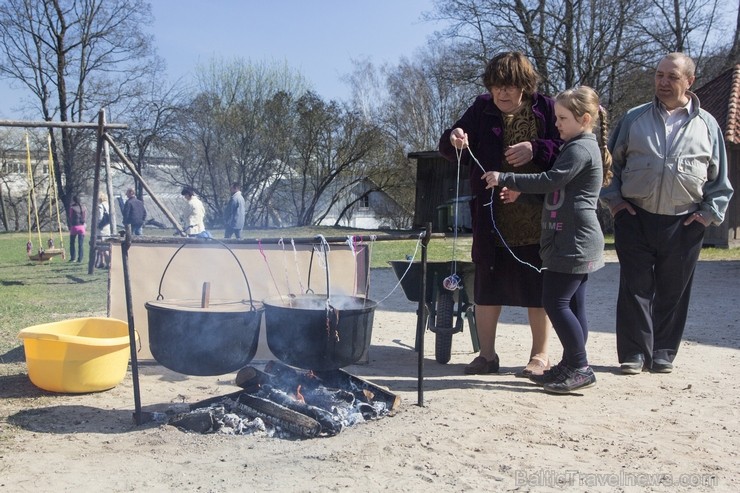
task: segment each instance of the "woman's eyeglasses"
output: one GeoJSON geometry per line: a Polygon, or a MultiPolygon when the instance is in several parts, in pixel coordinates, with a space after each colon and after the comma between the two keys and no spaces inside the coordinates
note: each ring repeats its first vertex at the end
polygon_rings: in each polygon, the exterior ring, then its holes
{"type": "Polygon", "coordinates": [[[490,90],[493,92],[500,93],[506,92],[508,94],[515,94],[522,91],[522,89],[518,87],[514,86],[491,86],[490,90]]]}

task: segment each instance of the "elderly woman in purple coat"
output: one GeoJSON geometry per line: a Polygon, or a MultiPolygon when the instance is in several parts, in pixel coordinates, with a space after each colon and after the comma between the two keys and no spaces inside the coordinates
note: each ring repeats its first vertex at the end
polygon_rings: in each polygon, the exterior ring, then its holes
{"type": "Polygon", "coordinates": [[[438,151],[450,161],[475,158],[470,161],[470,184],[473,197],[470,204],[473,230],[472,259],[476,266],[474,296],[476,322],[481,352],[465,369],[466,374],[498,373],[500,361],[495,349],[497,325],[503,306],[526,306],[532,334],[532,344],[529,362],[519,374],[523,376],[537,375],[549,368],[548,341],[550,324],[542,304],[542,289],[541,260],[539,255],[540,223],[543,196],[523,195],[505,188],[486,190],[482,176],[485,171],[536,173],[550,169],[563,142],[555,125],[554,100],[537,92],[539,77],[530,61],[520,52],[505,52],[496,56],[488,63],[483,76],[483,82],[488,92],[479,96],[456,123],[441,136],[438,151]]]}

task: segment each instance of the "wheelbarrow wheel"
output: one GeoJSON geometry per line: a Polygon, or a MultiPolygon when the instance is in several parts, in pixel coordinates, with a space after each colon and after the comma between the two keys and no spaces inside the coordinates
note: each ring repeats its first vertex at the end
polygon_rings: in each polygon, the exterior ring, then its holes
{"type": "Polygon", "coordinates": [[[453,332],[454,304],[453,294],[450,292],[440,292],[437,297],[436,306],[436,314],[435,327],[443,330],[436,330],[435,345],[435,358],[438,363],[445,364],[449,362],[451,358],[451,351],[453,332]]]}

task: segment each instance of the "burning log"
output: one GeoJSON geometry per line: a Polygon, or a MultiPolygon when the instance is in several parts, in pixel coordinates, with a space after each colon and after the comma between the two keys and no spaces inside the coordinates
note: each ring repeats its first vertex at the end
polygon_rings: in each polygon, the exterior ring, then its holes
{"type": "Polygon", "coordinates": [[[271,381],[280,381],[280,388],[289,388],[294,389],[299,386],[307,391],[311,391],[322,385],[322,381],[318,377],[313,371],[294,368],[277,361],[273,360],[265,364],[264,373],[269,376],[271,381]]]}
{"type": "Polygon", "coordinates": [[[351,374],[341,369],[321,372],[316,372],[294,368],[277,361],[270,361],[265,366],[265,373],[272,375],[271,382],[277,376],[290,382],[290,388],[295,388],[299,385],[305,389],[315,390],[320,385],[331,388],[340,389],[367,403],[382,402],[389,411],[395,411],[400,404],[401,397],[373,383],[351,374]],[[347,389],[352,389],[350,393],[347,389]]]}
{"type": "Polygon", "coordinates": [[[292,397],[285,392],[268,385],[263,385],[257,396],[263,397],[294,411],[298,412],[311,418],[316,420],[321,426],[321,432],[331,436],[335,435],[342,431],[343,426],[337,417],[330,412],[319,407],[308,404],[292,397]]]}
{"type": "Polygon", "coordinates": [[[178,416],[179,421],[169,423],[190,431],[244,434],[255,427],[247,419],[261,422],[263,432],[266,424],[269,428],[280,428],[286,433],[305,438],[336,435],[346,427],[384,416],[396,409],[401,399],[388,390],[341,370],[331,370],[319,372],[297,369],[276,361],[272,361],[266,364],[265,371],[249,366],[239,369],[234,382],[243,389],[226,395],[207,399],[189,406],[192,416],[178,416]],[[211,418],[194,414],[208,407],[211,418]]]}
{"type": "Polygon", "coordinates": [[[208,412],[194,412],[183,415],[180,415],[169,421],[169,424],[181,429],[198,433],[209,433],[213,431],[216,425],[216,422],[212,414],[208,412]]]}
{"type": "Polygon", "coordinates": [[[251,366],[247,366],[239,370],[235,378],[235,384],[251,393],[257,392],[262,384],[269,383],[271,379],[269,375],[251,366]]]}
{"type": "Polygon", "coordinates": [[[189,409],[192,411],[199,409],[208,407],[213,404],[220,403],[227,399],[236,400],[244,391],[238,391],[228,394],[214,397],[203,400],[189,405],[189,409]]]}
{"type": "Polygon", "coordinates": [[[318,421],[305,415],[268,400],[242,392],[238,397],[236,407],[247,414],[261,418],[266,422],[276,426],[280,427],[289,432],[303,437],[310,438],[318,436],[321,431],[321,426],[318,421]]]}

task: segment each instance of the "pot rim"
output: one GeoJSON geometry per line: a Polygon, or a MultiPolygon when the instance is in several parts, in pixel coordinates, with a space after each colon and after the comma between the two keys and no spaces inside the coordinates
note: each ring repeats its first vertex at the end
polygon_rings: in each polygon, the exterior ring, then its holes
{"type": "Polygon", "coordinates": [[[145,306],[147,310],[151,309],[164,311],[179,312],[220,313],[239,313],[260,312],[264,310],[264,305],[260,302],[248,300],[211,300],[208,307],[201,307],[201,299],[168,299],[166,300],[154,300],[146,302],[145,306]]]}
{"type": "MultiPolygon", "coordinates": [[[[287,306],[287,304],[294,300],[299,301],[302,299],[319,300],[327,300],[326,294],[299,294],[297,295],[284,295],[271,297],[263,300],[263,304],[265,308],[270,307],[292,309],[313,310],[317,309],[303,306],[287,306]]],[[[329,298],[330,305],[333,305],[331,300],[345,300],[350,299],[356,301],[358,306],[352,306],[348,308],[340,308],[340,310],[362,310],[373,309],[379,306],[377,302],[365,297],[345,295],[334,295],[329,298]]]]}

